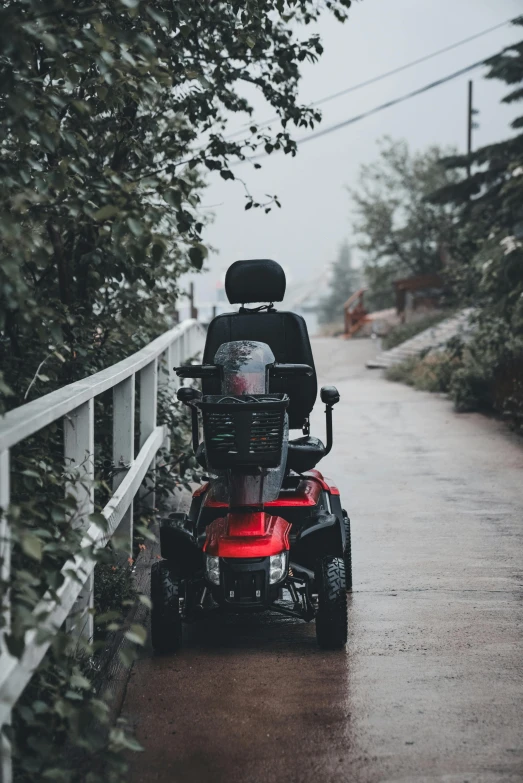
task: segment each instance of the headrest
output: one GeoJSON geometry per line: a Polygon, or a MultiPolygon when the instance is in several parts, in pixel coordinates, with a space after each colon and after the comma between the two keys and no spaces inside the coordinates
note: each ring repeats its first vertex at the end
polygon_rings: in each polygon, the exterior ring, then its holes
{"type": "Polygon", "coordinates": [[[227,271],[225,281],[225,289],[230,304],[244,304],[258,302],[279,302],[283,300],[286,287],[286,280],[284,270],[277,262],[265,259],[243,260],[234,262],[227,271]]]}

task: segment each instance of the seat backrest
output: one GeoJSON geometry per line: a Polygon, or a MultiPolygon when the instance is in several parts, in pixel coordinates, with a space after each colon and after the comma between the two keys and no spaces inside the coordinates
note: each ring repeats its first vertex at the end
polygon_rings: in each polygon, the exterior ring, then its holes
{"type": "MultiPolygon", "coordinates": [[[[223,343],[239,340],[250,340],[263,342],[269,345],[278,363],[301,363],[310,365],[314,370],[313,375],[299,378],[271,379],[271,391],[278,393],[287,393],[290,399],[289,412],[289,425],[291,429],[301,429],[314,406],[317,394],[317,380],[307,327],[303,317],[290,312],[267,311],[269,312],[245,312],[221,314],[214,318],[209,325],[203,359],[204,364],[213,364],[216,352],[223,343]]],[[[217,379],[208,378],[203,380],[203,394],[219,394],[221,390],[217,379]]]]}

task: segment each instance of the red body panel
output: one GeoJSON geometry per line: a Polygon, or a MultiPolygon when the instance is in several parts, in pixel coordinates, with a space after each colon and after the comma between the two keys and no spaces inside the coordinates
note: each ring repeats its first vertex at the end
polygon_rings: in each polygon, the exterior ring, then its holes
{"type": "Polygon", "coordinates": [[[302,474],[304,476],[312,478],[320,482],[322,488],[327,491],[334,495],[340,495],[340,491],[332,482],[332,480],[322,475],[321,472],[316,469],[312,469],[302,474]]]}
{"type": "MultiPolygon", "coordinates": [[[[303,479],[294,490],[282,490],[278,499],[264,504],[264,510],[238,513],[231,512],[211,523],[207,528],[207,537],[203,548],[206,553],[213,556],[237,558],[264,557],[289,549],[289,536],[291,525],[282,517],[271,515],[269,511],[272,507],[309,507],[317,505],[322,489],[338,496],[340,491],[316,469],[303,474],[303,479]]],[[[204,484],[194,492],[194,497],[198,497],[205,493],[204,507],[228,509],[228,504],[214,499],[211,492],[207,492],[210,484],[204,484]]]]}
{"type": "Polygon", "coordinates": [[[280,517],[267,514],[263,512],[247,512],[243,513],[231,513],[224,517],[217,519],[207,527],[207,536],[203,549],[208,554],[212,556],[237,558],[266,557],[289,549],[289,534],[291,526],[288,522],[280,517]]]}
{"type": "MultiPolygon", "coordinates": [[[[315,470],[304,474],[304,478],[295,490],[283,490],[278,499],[264,504],[264,509],[269,509],[272,507],[306,507],[315,506],[318,502],[322,490],[328,491],[332,494],[339,495],[339,490],[333,485],[327,482],[319,472],[315,470]]],[[[228,508],[227,503],[215,500],[209,493],[204,502],[205,507],[210,508],[228,508]]],[[[200,496],[208,487],[208,483],[194,493],[195,497],[200,496]]]]}

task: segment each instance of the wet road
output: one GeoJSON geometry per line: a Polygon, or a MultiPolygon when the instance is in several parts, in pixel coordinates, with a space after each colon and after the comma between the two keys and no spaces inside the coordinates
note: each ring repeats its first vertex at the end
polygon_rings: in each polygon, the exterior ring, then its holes
{"type": "MultiPolygon", "coordinates": [[[[327,339],[313,341],[320,382],[336,383],[343,399],[335,410],[335,447],[322,466],[336,481],[353,522],[354,591],[349,605],[349,643],[346,653],[327,653],[317,650],[312,626],[277,617],[213,620],[192,630],[180,655],[155,659],[149,653],[136,664],[127,691],[123,714],[133,723],[146,752],[133,755],[130,780],[169,783],[318,783],[432,782],[481,783],[523,780],[523,443],[499,423],[474,414],[456,416],[447,400],[384,381],[378,372],[362,369],[373,348],[370,341],[345,342],[327,339]]],[[[319,405],[312,428],[322,438],[324,422],[319,405]]]]}

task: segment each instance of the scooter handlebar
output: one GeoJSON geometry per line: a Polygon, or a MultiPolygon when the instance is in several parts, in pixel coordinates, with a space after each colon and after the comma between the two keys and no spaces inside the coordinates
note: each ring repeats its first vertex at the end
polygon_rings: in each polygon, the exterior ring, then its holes
{"type": "Polygon", "coordinates": [[[290,377],[311,376],[313,373],[313,369],[310,365],[304,364],[280,364],[276,363],[271,368],[270,373],[277,377],[290,377]]]}
{"type": "MultiPolygon", "coordinates": [[[[187,365],[175,368],[176,374],[181,378],[200,378],[219,377],[219,367],[212,365],[187,365]]],[[[313,369],[310,365],[304,364],[290,364],[276,363],[270,369],[270,374],[277,377],[294,377],[311,376],[313,373],[313,369]]]]}
{"type": "Polygon", "coordinates": [[[219,377],[219,368],[214,365],[186,365],[179,367],[174,367],[175,371],[178,377],[183,378],[200,378],[219,377]]]}

